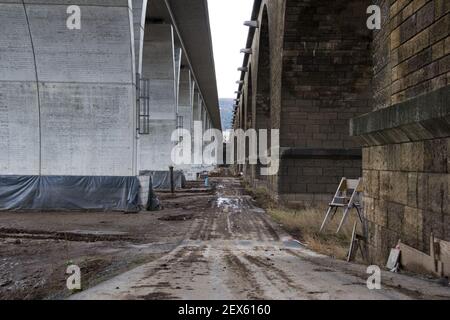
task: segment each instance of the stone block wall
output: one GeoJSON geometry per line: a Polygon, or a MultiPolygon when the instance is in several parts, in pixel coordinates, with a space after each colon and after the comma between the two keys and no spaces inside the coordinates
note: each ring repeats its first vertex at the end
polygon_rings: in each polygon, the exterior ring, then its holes
{"type": "Polygon", "coordinates": [[[377,146],[364,149],[363,160],[363,174],[365,191],[364,206],[369,229],[369,247],[373,261],[384,261],[388,255],[390,248],[394,247],[399,240],[421,251],[429,252],[429,241],[431,232],[440,239],[450,240],[450,191],[449,187],[450,177],[450,138],[377,146]]]}
{"type": "Polygon", "coordinates": [[[287,1],[284,42],[281,126],[281,145],[285,147],[339,149],[356,147],[355,140],[350,138],[348,120],[356,116],[370,111],[371,81],[371,70],[372,64],[370,52],[371,37],[365,21],[367,6],[364,1],[318,0],[316,1],[287,1]]]}
{"type": "Polygon", "coordinates": [[[450,2],[443,0],[405,0],[389,1],[377,1],[382,9],[382,29],[374,34],[373,50],[374,62],[374,105],[373,112],[352,120],[351,128],[353,135],[359,137],[363,147],[363,175],[365,187],[364,207],[368,225],[368,246],[372,262],[385,264],[390,248],[395,246],[399,240],[424,252],[429,252],[429,241],[431,233],[444,240],[450,240],[449,184],[450,180],[450,94],[448,84],[450,65],[450,2]]]}
{"type": "Polygon", "coordinates": [[[341,1],[319,0],[317,1],[287,1],[283,51],[283,73],[281,93],[282,98],[280,131],[281,147],[287,149],[289,153],[300,153],[300,157],[287,155],[283,155],[279,180],[280,198],[290,203],[309,205],[313,203],[320,204],[331,200],[342,177],[353,178],[361,178],[361,156],[356,155],[359,149],[355,139],[349,136],[349,119],[371,111],[371,91],[372,61],[370,49],[371,41],[371,33],[366,26],[366,11],[369,1],[341,1]]]}
{"type": "Polygon", "coordinates": [[[375,33],[373,46],[374,56],[374,85],[375,109],[386,108],[393,104],[399,103],[423,94],[447,86],[450,68],[450,41],[449,37],[450,19],[450,2],[445,0],[407,0],[399,1],[385,0],[376,2],[382,9],[382,29],[375,33]]]}
{"type": "Polygon", "coordinates": [[[323,158],[309,159],[311,158],[295,159],[285,159],[281,162],[280,175],[280,180],[284,182],[279,186],[280,194],[280,199],[291,206],[300,207],[316,206],[321,204],[325,205],[330,202],[332,196],[336,191],[342,177],[346,177],[350,179],[360,178],[361,174],[361,159],[343,159],[323,158]]]}

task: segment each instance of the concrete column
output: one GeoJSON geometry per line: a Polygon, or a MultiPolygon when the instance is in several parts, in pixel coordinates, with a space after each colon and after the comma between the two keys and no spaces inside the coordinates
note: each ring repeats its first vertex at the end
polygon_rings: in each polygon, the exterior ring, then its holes
{"type": "Polygon", "coordinates": [[[202,103],[201,109],[201,113],[202,129],[204,133],[206,129],[206,109],[204,103],[202,103]]]}
{"type": "Polygon", "coordinates": [[[194,96],[193,115],[193,120],[196,121],[201,121],[201,107],[202,103],[200,95],[197,89],[195,89],[194,92],[194,96]]]}
{"type": "Polygon", "coordinates": [[[145,29],[145,23],[147,7],[148,0],[132,0],[133,18],[134,43],[135,59],[135,72],[140,75],[142,74],[142,60],[143,48],[145,29]]]}
{"type": "Polygon", "coordinates": [[[179,108],[178,110],[179,103],[179,99],[180,81],[180,74],[181,62],[182,52],[181,48],[175,48],[174,52],[175,72],[175,87],[176,103],[177,107],[176,111],[178,115],[179,108]]]}
{"type": "Polygon", "coordinates": [[[192,99],[190,77],[190,72],[188,68],[183,68],[180,73],[179,91],[178,108],[178,115],[183,118],[183,128],[190,131],[192,127],[193,100],[192,99]]]}
{"type": "Polygon", "coordinates": [[[176,129],[176,84],[175,53],[173,33],[173,29],[171,25],[163,24],[151,24],[146,26],[146,32],[144,44],[143,61],[143,77],[150,80],[150,134],[141,136],[139,140],[139,170],[167,170],[172,163],[171,158],[171,152],[174,145],[171,141],[172,132],[176,129]]]}
{"type": "Polygon", "coordinates": [[[239,127],[244,130],[245,130],[245,112],[244,105],[242,97],[241,100],[239,104],[240,120],[240,125],[239,127]]]}
{"type": "Polygon", "coordinates": [[[128,1],[106,1],[100,6],[96,0],[86,0],[80,6],[82,14],[81,30],[69,30],[66,26],[67,6],[58,4],[25,4],[21,1],[0,0],[0,38],[1,48],[0,73],[0,174],[31,175],[130,176],[134,175],[135,103],[133,56],[132,13],[128,1]]]}
{"type": "MultiPolygon", "coordinates": [[[[183,67],[180,71],[179,95],[178,104],[178,116],[182,118],[182,122],[183,124],[182,129],[188,130],[192,136],[193,124],[193,86],[191,82],[191,76],[190,71],[187,67],[183,67]]],[[[192,171],[192,165],[190,164],[178,166],[176,168],[184,171],[185,175],[188,180],[196,180],[196,175],[192,171]]]]}

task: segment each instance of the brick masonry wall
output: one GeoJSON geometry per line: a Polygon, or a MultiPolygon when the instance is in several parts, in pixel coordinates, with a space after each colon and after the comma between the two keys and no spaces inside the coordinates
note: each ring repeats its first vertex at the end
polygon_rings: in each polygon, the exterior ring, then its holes
{"type": "Polygon", "coordinates": [[[325,204],[331,201],[331,195],[335,193],[340,181],[342,177],[357,178],[361,177],[361,160],[323,159],[284,159],[280,171],[280,180],[286,182],[279,186],[282,200],[291,206],[300,207],[307,207],[313,205],[325,204]]]}
{"type": "MultiPolygon", "coordinates": [[[[252,45],[253,53],[250,57],[249,62],[249,69],[251,73],[251,79],[253,86],[251,101],[258,103],[263,99],[265,105],[269,99],[271,107],[258,105],[252,107],[255,111],[251,118],[258,120],[251,122],[254,127],[258,121],[258,128],[265,127],[276,129],[280,128],[281,95],[282,56],[280,53],[283,46],[284,20],[285,8],[285,0],[254,0],[261,5],[254,14],[261,24],[263,19],[263,12],[267,11],[267,16],[269,28],[262,28],[264,32],[268,32],[269,41],[270,63],[269,71],[258,72],[258,62],[260,39],[258,33],[255,34],[252,45]],[[262,82],[260,77],[264,77],[270,80],[269,88],[263,98],[260,91],[257,90],[257,84],[262,82]],[[264,112],[264,115],[256,114],[256,110],[264,112]]],[[[252,175],[256,176],[254,173],[257,168],[250,166],[251,170],[247,170],[251,175],[245,179],[252,185],[267,188],[277,200],[278,188],[278,175],[263,177],[259,177],[259,181],[252,181],[252,175]]],[[[245,81],[244,88],[244,92],[248,92],[249,82],[249,78],[247,74],[245,81]]],[[[243,121],[240,121],[240,127],[243,127],[243,121]]],[[[240,166],[242,170],[244,166],[240,166]]]]}
{"type": "Polygon", "coordinates": [[[366,11],[369,1],[323,0],[314,1],[287,1],[284,43],[282,92],[281,133],[281,146],[286,147],[339,149],[357,147],[349,134],[349,119],[370,111],[372,66],[372,60],[370,51],[371,33],[366,26],[366,11]]]}
{"type": "MultiPolygon", "coordinates": [[[[450,141],[448,132],[441,130],[437,136],[419,123],[403,125],[403,132],[408,132],[407,127],[415,128],[418,138],[412,137],[410,142],[400,141],[391,143],[398,138],[391,135],[389,144],[379,145],[369,145],[363,149],[363,173],[365,188],[364,206],[368,224],[369,251],[373,262],[385,264],[390,249],[400,240],[424,252],[429,252],[429,240],[431,232],[437,237],[449,241],[450,237],[449,187],[450,181],[450,141]]],[[[386,0],[377,2],[382,8],[382,29],[374,34],[373,50],[374,62],[374,111],[369,117],[383,110],[421,96],[428,97],[430,93],[449,85],[450,57],[450,0],[386,0]]],[[[436,100],[430,100],[430,104],[426,106],[429,110],[436,105],[436,100]]],[[[443,119],[431,119],[438,126],[443,119]]],[[[375,138],[385,131],[372,133],[375,138]]],[[[405,139],[406,135],[397,139],[405,139]]]]}
{"type": "Polygon", "coordinates": [[[449,35],[450,23],[450,1],[444,0],[385,0],[377,2],[382,9],[382,30],[375,33],[373,48],[374,54],[374,83],[375,109],[381,109],[448,85],[450,74],[450,39],[449,35]]]}
{"type": "Polygon", "coordinates": [[[389,253],[390,248],[394,247],[400,239],[407,244],[425,252],[429,252],[429,242],[431,231],[437,237],[450,241],[450,191],[449,187],[450,179],[450,138],[422,141],[365,148],[363,152],[363,174],[365,191],[364,206],[369,225],[369,247],[373,261],[384,262],[389,253]]]}
{"type": "MultiPolygon", "coordinates": [[[[366,26],[366,11],[369,1],[326,0],[308,1],[287,1],[283,49],[283,69],[281,95],[282,103],[280,130],[282,147],[300,149],[337,150],[358,148],[356,141],[349,134],[349,119],[371,111],[371,99],[372,59],[370,49],[372,38],[371,33],[366,26]]],[[[327,203],[335,192],[341,177],[354,178],[361,177],[361,160],[333,160],[333,152],[329,152],[329,159],[283,159],[279,179],[280,197],[291,204],[327,203]]]]}

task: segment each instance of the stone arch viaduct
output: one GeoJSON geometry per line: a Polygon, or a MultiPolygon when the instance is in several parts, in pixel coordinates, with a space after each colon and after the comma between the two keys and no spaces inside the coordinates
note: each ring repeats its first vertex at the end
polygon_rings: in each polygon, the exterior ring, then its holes
{"type": "Polygon", "coordinates": [[[233,125],[235,129],[279,129],[281,162],[278,174],[266,177],[259,175],[259,165],[239,165],[235,168],[244,174],[245,179],[256,188],[266,188],[277,200],[292,205],[304,207],[327,204],[342,177],[352,178],[363,177],[365,191],[364,204],[368,227],[369,247],[372,259],[384,263],[389,249],[395,246],[399,239],[423,251],[429,251],[430,234],[450,240],[449,172],[450,156],[449,89],[450,53],[450,2],[437,0],[412,1],[388,0],[368,1],[324,0],[255,0],[237,93],[233,125]],[[368,6],[374,4],[381,8],[381,29],[372,31],[366,26],[368,6]]]}

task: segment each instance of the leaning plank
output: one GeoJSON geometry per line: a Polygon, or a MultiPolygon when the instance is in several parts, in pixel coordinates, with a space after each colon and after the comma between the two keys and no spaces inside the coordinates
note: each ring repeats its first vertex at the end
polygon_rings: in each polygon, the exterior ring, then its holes
{"type": "Polygon", "coordinates": [[[406,245],[407,244],[399,243],[400,247],[401,255],[400,260],[401,266],[407,270],[414,272],[421,273],[427,273],[440,276],[437,273],[435,261],[432,257],[416,249],[406,245]]]}
{"type": "Polygon", "coordinates": [[[450,276],[450,242],[445,241],[437,239],[435,240],[439,245],[439,259],[441,263],[442,261],[442,271],[444,276],[450,276]]]}

